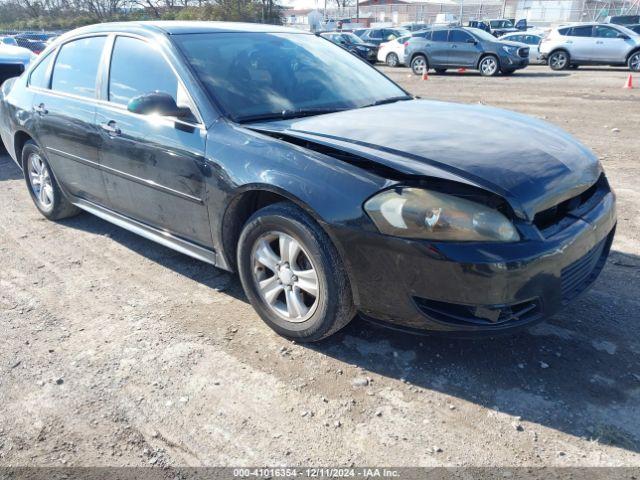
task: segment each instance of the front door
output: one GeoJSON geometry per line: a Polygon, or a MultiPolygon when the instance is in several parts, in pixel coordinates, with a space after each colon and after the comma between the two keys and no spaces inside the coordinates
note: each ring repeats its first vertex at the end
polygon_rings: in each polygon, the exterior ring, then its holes
{"type": "Polygon", "coordinates": [[[447,65],[450,46],[448,42],[448,30],[433,30],[431,37],[431,41],[427,41],[426,49],[428,53],[430,67],[443,66],[447,65]]]}
{"type": "Polygon", "coordinates": [[[102,137],[100,156],[104,169],[104,178],[111,208],[120,213],[143,223],[206,247],[211,247],[212,240],[207,208],[205,180],[209,173],[205,158],[206,131],[194,115],[178,118],[135,114],[126,109],[130,100],[143,94],[162,92],[170,94],[179,105],[195,111],[179,79],[159,50],[144,40],[126,36],[117,36],[113,48],[106,94],[108,101],[97,108],[96,122],[102,137]]]}
{"type": "Polygon", "coordinates": [[[601,25],[594,26],[593,34],[595,41],[593,52],[593,56],[594,60],[601,62],[620,63],[625,61],[625,56],[628,49],[627,43],[628,39],[619,31],[613,27],[601,25]]]}
{"type": "Polygon", "coordinates": [[[479,58],[480,50],[474,38],[468,33],[459,29],[451,29],[449,35],[449,41],[450,47],[447,64],[454,67],[474,67],[479,58]]]}
{"type": "Polygon", "coordinates": [[[50,53],[36,69],[30,79],[30,88],[34,89],[33,108],[37,115],[37,141],[44,150],[56,178],[64,190],[74,196],[100,204],[105,203],[106,195],[99,164],[98,145],[100,139],[95,124],[96,83],[103,49],[106,43],[106,36],[96,36],[74,40],[62,45],[59,51],[50,53]],[[47,63],[55,61],[52,71],[47,63]]]}

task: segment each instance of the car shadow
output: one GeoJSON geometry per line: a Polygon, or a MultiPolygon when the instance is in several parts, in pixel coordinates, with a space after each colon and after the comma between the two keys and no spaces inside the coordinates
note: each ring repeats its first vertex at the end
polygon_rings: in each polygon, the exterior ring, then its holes
{"type": "MultiPolygon", "coordinates": [[[[510,336],[470,340],[450,338],[435,335],[419,336],[379,327],[359,318],[330,338],[307,347],[320,353],[386,377],[398,379],[420,388],[436,391],[578,437],[586,438],[640,453],[640,417],[637,413],[640,399],[640,324],[637,313],[640,306],[640,257],[614,250],[594,287],[550,320],[510,336]]],[[[67,227],[108,237],[142,256],[212,289],[247,302],[237,277],[150,241],[87,213],[58,222],[67,227]]],[[[0,163],[0,180],[20,176],[17,166],[0,163]]]]}
{"type": "Polygon", "coordinates": [[[0,182],[5,181],[11,180],[15,180],[23,178],[22,172],[8,154],[4,146],[0,146],[0,182]]]}
{"type": "MultiPolygon", "coordinates": [[[[566,77],[572,74],[567,72],[567,73],[551,71],[547,72],[534,72],[518,71],[510,75],[499,75],[492,78],[517,78],[524,77],[528,78],[543,77],[566,77]]],[[[480,77],[482,76],[478,71],[468,70],[463,73],[455,70],[451,70],[443,73],[437,73],[429,74],[438,77],[461,77],[465,76],[480,77]]]]}

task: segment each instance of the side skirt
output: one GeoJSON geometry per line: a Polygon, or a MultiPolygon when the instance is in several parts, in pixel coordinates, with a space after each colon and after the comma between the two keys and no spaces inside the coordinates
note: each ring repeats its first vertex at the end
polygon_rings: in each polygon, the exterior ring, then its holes
{"type": "Polygon", "coordinates": [[[174,236],[167,232],[152,227],[134,220],[98,205],[82,199],[74,198],[73,204],[82,209],[98,217],[118,226],[164,246],[212,265],[216,266],[216,252],[205,248],[174,236]]]}

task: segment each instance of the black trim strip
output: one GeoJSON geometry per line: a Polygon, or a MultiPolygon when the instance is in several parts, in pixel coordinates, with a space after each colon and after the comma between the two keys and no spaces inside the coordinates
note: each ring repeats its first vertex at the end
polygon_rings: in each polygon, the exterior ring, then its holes
{"type": "Polygon", "coordinates": [[[56,154],[102,171],[113,174],[134,182],[189,201],[202,205],[204,204],[203,199],[191,195],[156,183],[150,180],[143,179],[127,173],[87,159],[82,157],[78,156],[50,147],[46,147],[46,150],[56,154]]]}

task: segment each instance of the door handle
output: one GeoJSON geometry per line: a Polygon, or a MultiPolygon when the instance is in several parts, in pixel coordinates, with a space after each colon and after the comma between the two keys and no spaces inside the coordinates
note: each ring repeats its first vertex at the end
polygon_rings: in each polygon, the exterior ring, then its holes
{"type": "Polygon", "coordinates": [[[44,103],[40,103],[39,105],[33,107],[34,112],[35,112],[40,115],[44,115],[48,113],[48,111],[45,107],[44,103]]]}
{"type": "Polygon", "coordinates": [[[603,44],[603,42],[601,41],[596,41],[596,44],[603,44]]]}
{"type": "Polygon", "coordinates": [[[113,136],[117,136],[121,134],[121,131],[117,126],[116,122],[112,120],[106,123],[104,123],[100,124],[100,126],[108,135],[113,136]]]}
{"type": "Polygon", "coordinates": [[[452,48],[455,49],[458,47],[456,45],[452,45],[451,49],[452,48]]]}
{"type": "Polygon", "coordinates": [[[569,41],[571,40],[564,42],[567,44],[573,44],[573,41],[569,41]]]}

